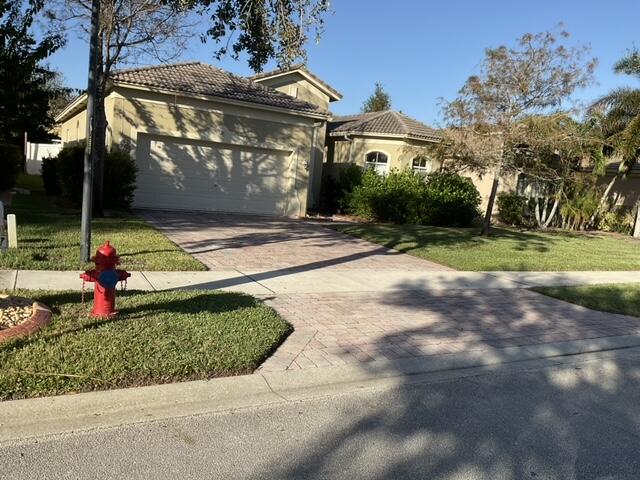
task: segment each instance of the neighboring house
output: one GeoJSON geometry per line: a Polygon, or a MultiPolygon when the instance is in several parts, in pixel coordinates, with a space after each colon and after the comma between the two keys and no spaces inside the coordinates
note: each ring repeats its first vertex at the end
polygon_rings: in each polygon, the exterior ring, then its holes
{"type": "MultiPolygon", "coordinates": [[[[108,125],[107,148],[119,148],[131,154],[139,167],[134,202],[135,208],[252,213],[296,217],[305,215],[309,199],[318,194],[309,189],[312,171],[317,162],[324,130],[329,117],[328,102],[340,98],[338,93],[300,67],[288,76],[279,71],[261,75],[254,80],[236,76],[211,66],[199,63],[185,63],[125,70],[115,73],[108,88],[105,104],[108,125]]],[[[83,95],[66,107],[57,118],[63,143],[84,139],[87,96],[83,95]]]]}
{"type": "MultiPolygon", "coordinates": [[[[619,178],[616,182],[611,192],[611,201],[615,205],[632,208],[640,202],[640,164],[636,163],[632,168],[625,178],[619,178]]],[[[598,183],[604,186],[608,184],[618,172],[620,164],[619,162],[614,162],[607,165],[606,172],[600,179],[598,183]]]]}
{"type": "Polygon", "coordinates": [[[337,176],[339,168],[352,162],[366,168],[372,168],[381,173],[386,173],[391,170],[408,168],[427,174],[440,167],[428,156],[428,148],[441,140],[441,136],[432,128],[399,112],[391,111],[381,111],[348,116],[334,117],[328,125],[327,146],[327,157],[325,175],[337,176]]]}

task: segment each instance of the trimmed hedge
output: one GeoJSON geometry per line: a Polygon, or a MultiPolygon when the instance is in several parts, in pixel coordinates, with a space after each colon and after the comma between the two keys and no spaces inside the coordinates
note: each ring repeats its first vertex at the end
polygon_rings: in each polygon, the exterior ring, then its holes
{"type": "Polygon", "coordinates": [[[22,151],[18,146],[10,144],[0,144],[0,192],[8,191],[15,187],[16,182],[22,162],[22,151]]]}
{"type": "Polygon", "coordinates": [[[471,180],[449,172],[436,173],[425,177],[410,170],[393,171],[387,175],[379,175],[373,170],[367,170],[362,177],[362,184],[354,188],[349,204],[349,212],[374,221],[384,222],[447,226],[470,226],[478,215],[481,198],[471,180]]]}
{"type": "MultiPolygon", "coordinates": [[[[45,183],[45,190],[50,194],[59,193],[74,206],[81,206],[84,169],[84,145],[80,143],[66,146],[47,167],[43,161],[43,179],[45,183]],[[45,167],[48,172],[45,176],[45,167]]],[[[137,170],[135,163],[128,154],[117,150],[113,150],[105,155],[103,185],[103,203],[105,208],[130,210],[134,194],[137,170]]]]}
{"type": "Polygon", "coordinates": [[[479,215],[479,206],[481,202],[481,196],[471,179],[452,173],[444,172],[428,176],[426,194],[425,198],[426,204],[426,224],[438,226],[470,226],[479,215]]]}

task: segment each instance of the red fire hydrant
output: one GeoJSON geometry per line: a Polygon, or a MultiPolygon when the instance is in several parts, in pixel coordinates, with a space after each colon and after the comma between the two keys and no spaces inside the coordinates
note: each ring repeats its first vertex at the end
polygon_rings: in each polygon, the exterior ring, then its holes
{"type": "Polygon", "coordinates": [[[92,312],[92,316],[97,317],[107,317],[117,315],[117,310],[115,310],[116,286],[119,281],[124,281],[132,275],[127,272],[116,268],[120,261],[116,251],[108,241],[98,249],[95,256],[91,259],[95,264],[95,269],[80,274],[80,278],[88,282],[95,282],[94,293],[94,306],[92,312]]]}

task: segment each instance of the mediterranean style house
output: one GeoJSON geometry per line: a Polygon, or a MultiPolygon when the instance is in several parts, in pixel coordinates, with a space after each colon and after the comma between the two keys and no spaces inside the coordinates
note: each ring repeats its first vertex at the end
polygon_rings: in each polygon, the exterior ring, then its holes
{"type": "MultiPolygon", "coordinates": [[[[400,112],[386,111],[334,117],[330,111],[330,104],[343,98],[340,93],[301,65],[247,77],[240,77],[203,63],[190,62],[122,70],[113,74],[105,98],[107,122],[107,148],[117,148],[130,153],[139,169],[133,207],[145,209],[232,212],[294,217],[304,217],[308,209],[319,209],[322,177],[338,175],[339,169],[346,164],[357,164],[383,173],[406,167],[426,174],[441,168],[428,154],[428,147],[441,140],[438,131],[400,112]]],[[[86,95],[82,95],[67,106],[55,119],[63,144],[85,139],[86,95]]],[[[634,171],[629,182],[620,182],[617,202],[625,205],[637,201],[640,176],[634,171]]],[[[486,203],[490,191],[492,176],[471,176],[486,203]]],[[[518,186],[517,178],[508,177],[501,182],[501,190],[515,190],[518,186]]]]}

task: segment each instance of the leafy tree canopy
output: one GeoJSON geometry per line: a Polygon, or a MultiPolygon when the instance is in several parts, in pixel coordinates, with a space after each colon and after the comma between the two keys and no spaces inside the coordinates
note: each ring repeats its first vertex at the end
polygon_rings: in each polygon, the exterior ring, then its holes
{"type": "Polygon", "coordinates": [[[54,124],[49,107],[51,99],[55,93],[50,83],[55,74],[43,62],[64,43],[62,37],[56,34],[44,34],[40,40],[36,39],[33,33],[33,23],[36,15],[41,7],[41,2],[17,0],[0,0],[0,142],[20,144],[25,131],[33,142],[50,139],[49,128],[54,124]]]}
{"type": "Polygon", "coordinates": [[[324,15],[329,9],[330,0],[166,0],[180,8],[195,9],[210,19],[210,25],[202,40],[211,39],[220,46],[215,50],[215,56],[219,59],[230,52],[234,59],[239,59],[242,54],[247,54],[249,66],[258,73],[270,59],[275,59],[279,66],[286,66],[298,59],[306,60],[306,47],[309,32],[315,32],[315,41],[318,41],[324,27],[324,15]]]}
{"type": "Polygon", "coordinates": [[[391,108],[391,100],[390,96],[384,89],[380,82],[376,82],[375,87],[374,93],[363,103],[362,110],[363,113],[390,110],[391,108]]]}

